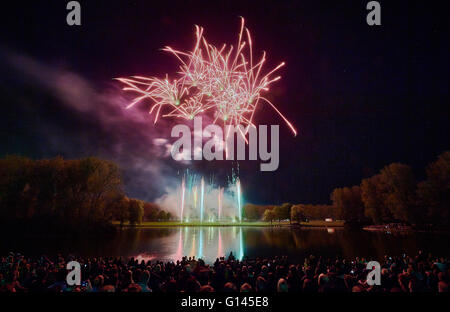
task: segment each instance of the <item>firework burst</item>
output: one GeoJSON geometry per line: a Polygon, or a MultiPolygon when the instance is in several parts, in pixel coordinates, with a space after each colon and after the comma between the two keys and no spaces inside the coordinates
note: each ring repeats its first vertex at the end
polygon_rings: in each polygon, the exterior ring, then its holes
{"type": "Polygon", "coordinates": [[[266,56],[265,51],[259,60],[253,61],[252,42],[250,32],[245,26],[244,18],[241,18],[241,26],[236,47],[224,45],[218,48],[207,42],[203,34],[204,29],[196,25],[196,40],[194,49],[189,52],[179,51],[167,46],[163,50],[174,55],[181,64],[178,74],[178,79],[170,80],[168,76],[164,79],[153,77],[134,76],[129,78],[115,78],[127,86],[122,89],[134,92],[138,95],[127,107],[128,109],[144,99],[150,99],[153,104],[150,109],[150,113],[155,113],[155,124],[160,116],[191,119],[200,114],[209,113],[213,116],[213,123],[223,123],[223,125],[244,126],[248,130],[248,126],[255,126],[253,121],[255,112],[260,102],[268,104],[286,123],[295,136],[297,131],[284,115],[262,93],[269,91],[269,85],[280,79],[280,76],[273,77],[274,73],[286,63],[281,63],[269,72],[262,74],[266,56]]]}

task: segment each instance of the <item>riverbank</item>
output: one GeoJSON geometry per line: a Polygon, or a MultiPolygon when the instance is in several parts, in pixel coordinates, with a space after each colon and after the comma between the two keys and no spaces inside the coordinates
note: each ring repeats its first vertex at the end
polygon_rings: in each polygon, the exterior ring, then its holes
{"type": "MultiPolygon", "coordinates": [[[[123,224],[124,227],[144,228],[175,227],[186,226],[204,226],[208,227],[215,226],[222,227],[233,226],[276,227],[344,227],[344,221],[334,221],[328,222],[320,220],[312,220],[308,222],[294,223],[289,223],[289,221],[274,222],[256,221],[252,222],[248,221],[240,222],[204,222],[196,221],[190,222],[168,221],[147,221],[140,223],[142,224],[131,225],[128,223],[123,224]]],[[[113,222],[113,225],[120,226],[120,222],[113,222]]]]}
{"type": "Polygon", "coordinates": [[[445,226],[436,226],[430,225],[421,227],[401,224],[392,223],[390,224],[372,225],[363,227],[363,230],[371,232],[380,232],[393,233],[398,232],[402,233],[413,232],[428,232],[443,233],[450,234],[450,228],[445,226]]]}
{"type": "Polygon", "coordinates": [[[412,231],[413,229],[412,227],[407,225],[393,224],[383,224],[379,225],[372,225],[363,227],[363,230],[369,231],[382,232],[389,232],[396,231],[403,232],[412,231]]]}

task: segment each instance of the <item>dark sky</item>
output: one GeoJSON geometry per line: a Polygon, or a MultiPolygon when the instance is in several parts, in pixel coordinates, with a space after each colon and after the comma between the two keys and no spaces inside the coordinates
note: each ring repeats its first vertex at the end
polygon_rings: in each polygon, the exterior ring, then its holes
{"type": "MultiPolygon", "coordinates": [[[[279,71],[283,79],[273,85],[271,97],[281,111],[287,115],[299,131],[299,136],[293,137],[280,119],[269,109],[258,111],[257,120],[262,124],[280,124],[280,166],[276,172],[259,172],[259,162],[240,163],[240,174],[247,201],[257,203],[327,203],[332,188],[359,184],[361,179],[377,173],[382,167],[392,162],[401,162],[412,165],[419,180],[424,177],[424,166],[449,148],[449,44],[445,10],[436,3],[424,1],[381,1],[382,25],[370,27],[366,23],[366,1],[86,1],[80,1],[82,9],[82,25],[71,27],[66,24],[66,0],[53,1],[34,1],[30,3],[3,4],[0,32],[0,156],[14,153],[36,158],[60,155],[69,158],[96,155],[117,161],[123,167],[128,194],[150,200],[161,194],[174,176],[186,167],[169,158],[164,159],[152,140],[163,135],[165,123],[155,129],[145,106],[124,112],[123,107],[127,99],[111,78],[134,75],[160,76],[177,71],[177,62],[159,49],[166,45],[186,50],[192,48],[195,24],[203,26],[208,40],[218,45],[235,42],[239,27],[239,16],[244,16],[252,33],[255,54],[267,51],[269,68],[285,60],[286,66],[279,71]]],[[[221,177],[237,165],[200,162],[191,166],[200,173],[221,177]]]]}

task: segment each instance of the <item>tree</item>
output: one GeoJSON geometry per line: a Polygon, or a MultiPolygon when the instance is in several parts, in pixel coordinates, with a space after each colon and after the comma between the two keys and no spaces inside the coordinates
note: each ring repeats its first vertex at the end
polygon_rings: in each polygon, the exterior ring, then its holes
{"type": "Polygon", "coordinates": [[[133,225],[142,223],[143,209],[143,202],[139,200],[135,199],[130,199],[129,202],[129,223],[133,225]]]}
{"type": "Polygon", "coordinates": [[[293,205],[289,203],[285,203],[280,206],[275,206],[273,210],[274,211],[275,219],[277,219],[280,223],[281,221],[282,220],[289,219],[290,221],[290,211],[292,206],[293,205]]]}
{"type": "Polygon", "coordinates": [[[281,206],[281,216],[283,220],[288,219],[291,224],[291,209],[293,205],[290,203],[283,203],[281,206]]]}
{"type": "Polygon", "coordinates": [[[338,188],[334,189],[330,196],[333,203],[333,207],[335,211],[336,217],[343,220],[361,220],[364,216],[364,205],[362,201],[361,194],[361,190],[360,186],[355,186],[351,187],[338,188]]]}
{"type": "Polygon", "coordinates": [[[157,220],[162,221],[166,220],[167,216],[166,212],[162,210],[160,210],[157,215],[157,220]]]}
{"type": "Polygon", "coordinates": [[[353,186],[351,189],[351,203],[352,219],[360,220],[364,219],[364,204],[362,200],[362,191],[360,186],[359,185],[357,186],[353,186]]]}
{"type": "Polygon", "coordinates": [[[262,219],[264,212],[265,211],[267,207],[265,206],[255,205],[250,203],[246,203],[243,208],[244,216],[247,220],[254,220],[252,221],[260,220],[262,219]]]}
{"type": "Polygon", "coordinates": [[[400,163],[394,163],[384,167],[381,171],[381,178],[385,193],[384,202],[390,211],[395,220],[399,220],[404,222],[415,223],[418,217],[415,210],[415,197],[416,182],[411,167],[400,163]]]}
{"type": "Polygon", "coordinates": [[[27,215],[27,212],[33,203],[34,195],[30,188],[29,181],[30,172],[32,169],[32,160],[24,157],[16,156],[8,156],[0,160],[0,220],[5,221],[14,218],[22,217],[27,215]]]}
{"type": "Polygon", "coordinates": [[[157,204],[146,202],[144,204],[143,210],[144,208],[144,220],[149,221],[153,221],[157,220],[159,211],[160,211],[160,207],[157,204]]]}
{"type": "Polygon", "coordinates": [[[58,219],[58,224],[79,225],[83,223],[96,223],[110,220],[111,216],[110,206],[123,195],[121,178],[118,167],[114,163],[96,158],[86,158],[75,160],[65,160],[60,157],[49,159],[33,160],[26,158],[14,156],[9,156],[0,160],[0,214],[4,220],[11,218],[20,219],[43,218],[51,218],[58,219]]]}
{"type": "Polygon", "coordinates": [[[383,168],[379,174],[368,179],[363,180],[361,186],[362,194],[362,198],[365,208],[365,215],[370,218],[376,223],[399,221],[414,223],[420,218],[416,210],[415,190],[416,186],[414,176],[410,167],[406,165],[398,163],[393,163],[383,168]]]}
{"type": "Polygon", "coordinates": [[[130,219],[129,218],[129,208],[130,202],[129,204],[130,199],[125,196],[123,196],[123,197],[119,199],[111,205],[110,204],[111,213],[111,217],[113,220],[117,220],[120,222],[120,226],[122,227],[125,221],[130,219]]]}
{"type": "Polygon", "coordinates": [[[363,180],[361,184],[361,189],[362,199],[365,208],[364,212],[366,217],[370,218],[375,224],[379,224],[385,222],[390,222],[392,219],[391,213],[384,204],[383,193],[381,179],[380,175],[376,175],[374,176],[363,180]]]}
{"type": "Polygon", "coordinates": [[[303,205],[295,205],[291,207],[291,220],[299,223],[304,221],[305,219],[305,217],[303,209],[303,205]]]}
{"type": "Polygon", "coordinates": [[[419,183],[417,188],[418,206],[428,221],[434,224],[445,225],[450,225],[450,151],[447,151],[439,155],[436,161],[428,165],[426,170],[427,178],[426,180],[419,183]]]}
{"type": "Polygon", "coordinates": [[[281,222],[281,220],[283,216],[282,210],[281,206],[276,206],[273,208],[274,218],[275,219],[279,221],[277,222],[281,222]]]}
{"type": "Polygon", "coordinates": [[[328,205],[315,205],[307,204],[309,205],[300,204],[298,205],[292,206],[291,211],[291,218],[295,218],[297,220],[301,219],[303,221],[307,219],[320,220],[330,217],[336,218],[335,211],[335,207],[328,205]]]}
{"type": "Polygon", "coordinates": [[[271,222],[270,223],[272,226],[272,222],[275,218],[275,214],[273,210],[274,209],[266,209],[263,215],[263,220],[267,222],[271,222]]]}

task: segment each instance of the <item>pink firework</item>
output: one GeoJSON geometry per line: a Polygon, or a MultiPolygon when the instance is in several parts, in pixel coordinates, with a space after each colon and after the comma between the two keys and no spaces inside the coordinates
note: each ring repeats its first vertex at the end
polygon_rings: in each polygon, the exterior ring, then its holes
{"type": "Polygon", "coordinates": [[[266,60],[265,51],[259,60],[253,61],[252,42],[250,32],[245,26],[245,22],[242,17],[237,47],[224,45],[220,49],[208,43],[203,34],[203,28],[196,26],[196,42],[193,50],[189,52],[179,51],[167,46],[163,50],[174,55],[181,64],[178,79],[170,80],[167,75],[165,79],[153,77],[134,76],[129,78],[116,78],[125,84],[124,90],[136,92],[138,96],[126,107],[128,108],[145,99],[150,99],[153,104],[149,112],[155,114],[154,122],[156,123],[160,115],[164,117],[175,117],[187,119],[192,119],[199,114],[208,113],[212,114],[214,123],[221,122],[225,125],[243,125],[244,127],[255,126],[253,122],[254,115],[260,101],[265,102],[284,120],[294,134],[297,134],[296,130],[283,114],[262,93],[269,91],[269,85],[281,78],[280,76],[272,77],[275,72],[286,63],[283,62],[265,74],[262,74],[264,64],[266,60]],[[243,40],[245,30],[247,41],[243,40]]]}

